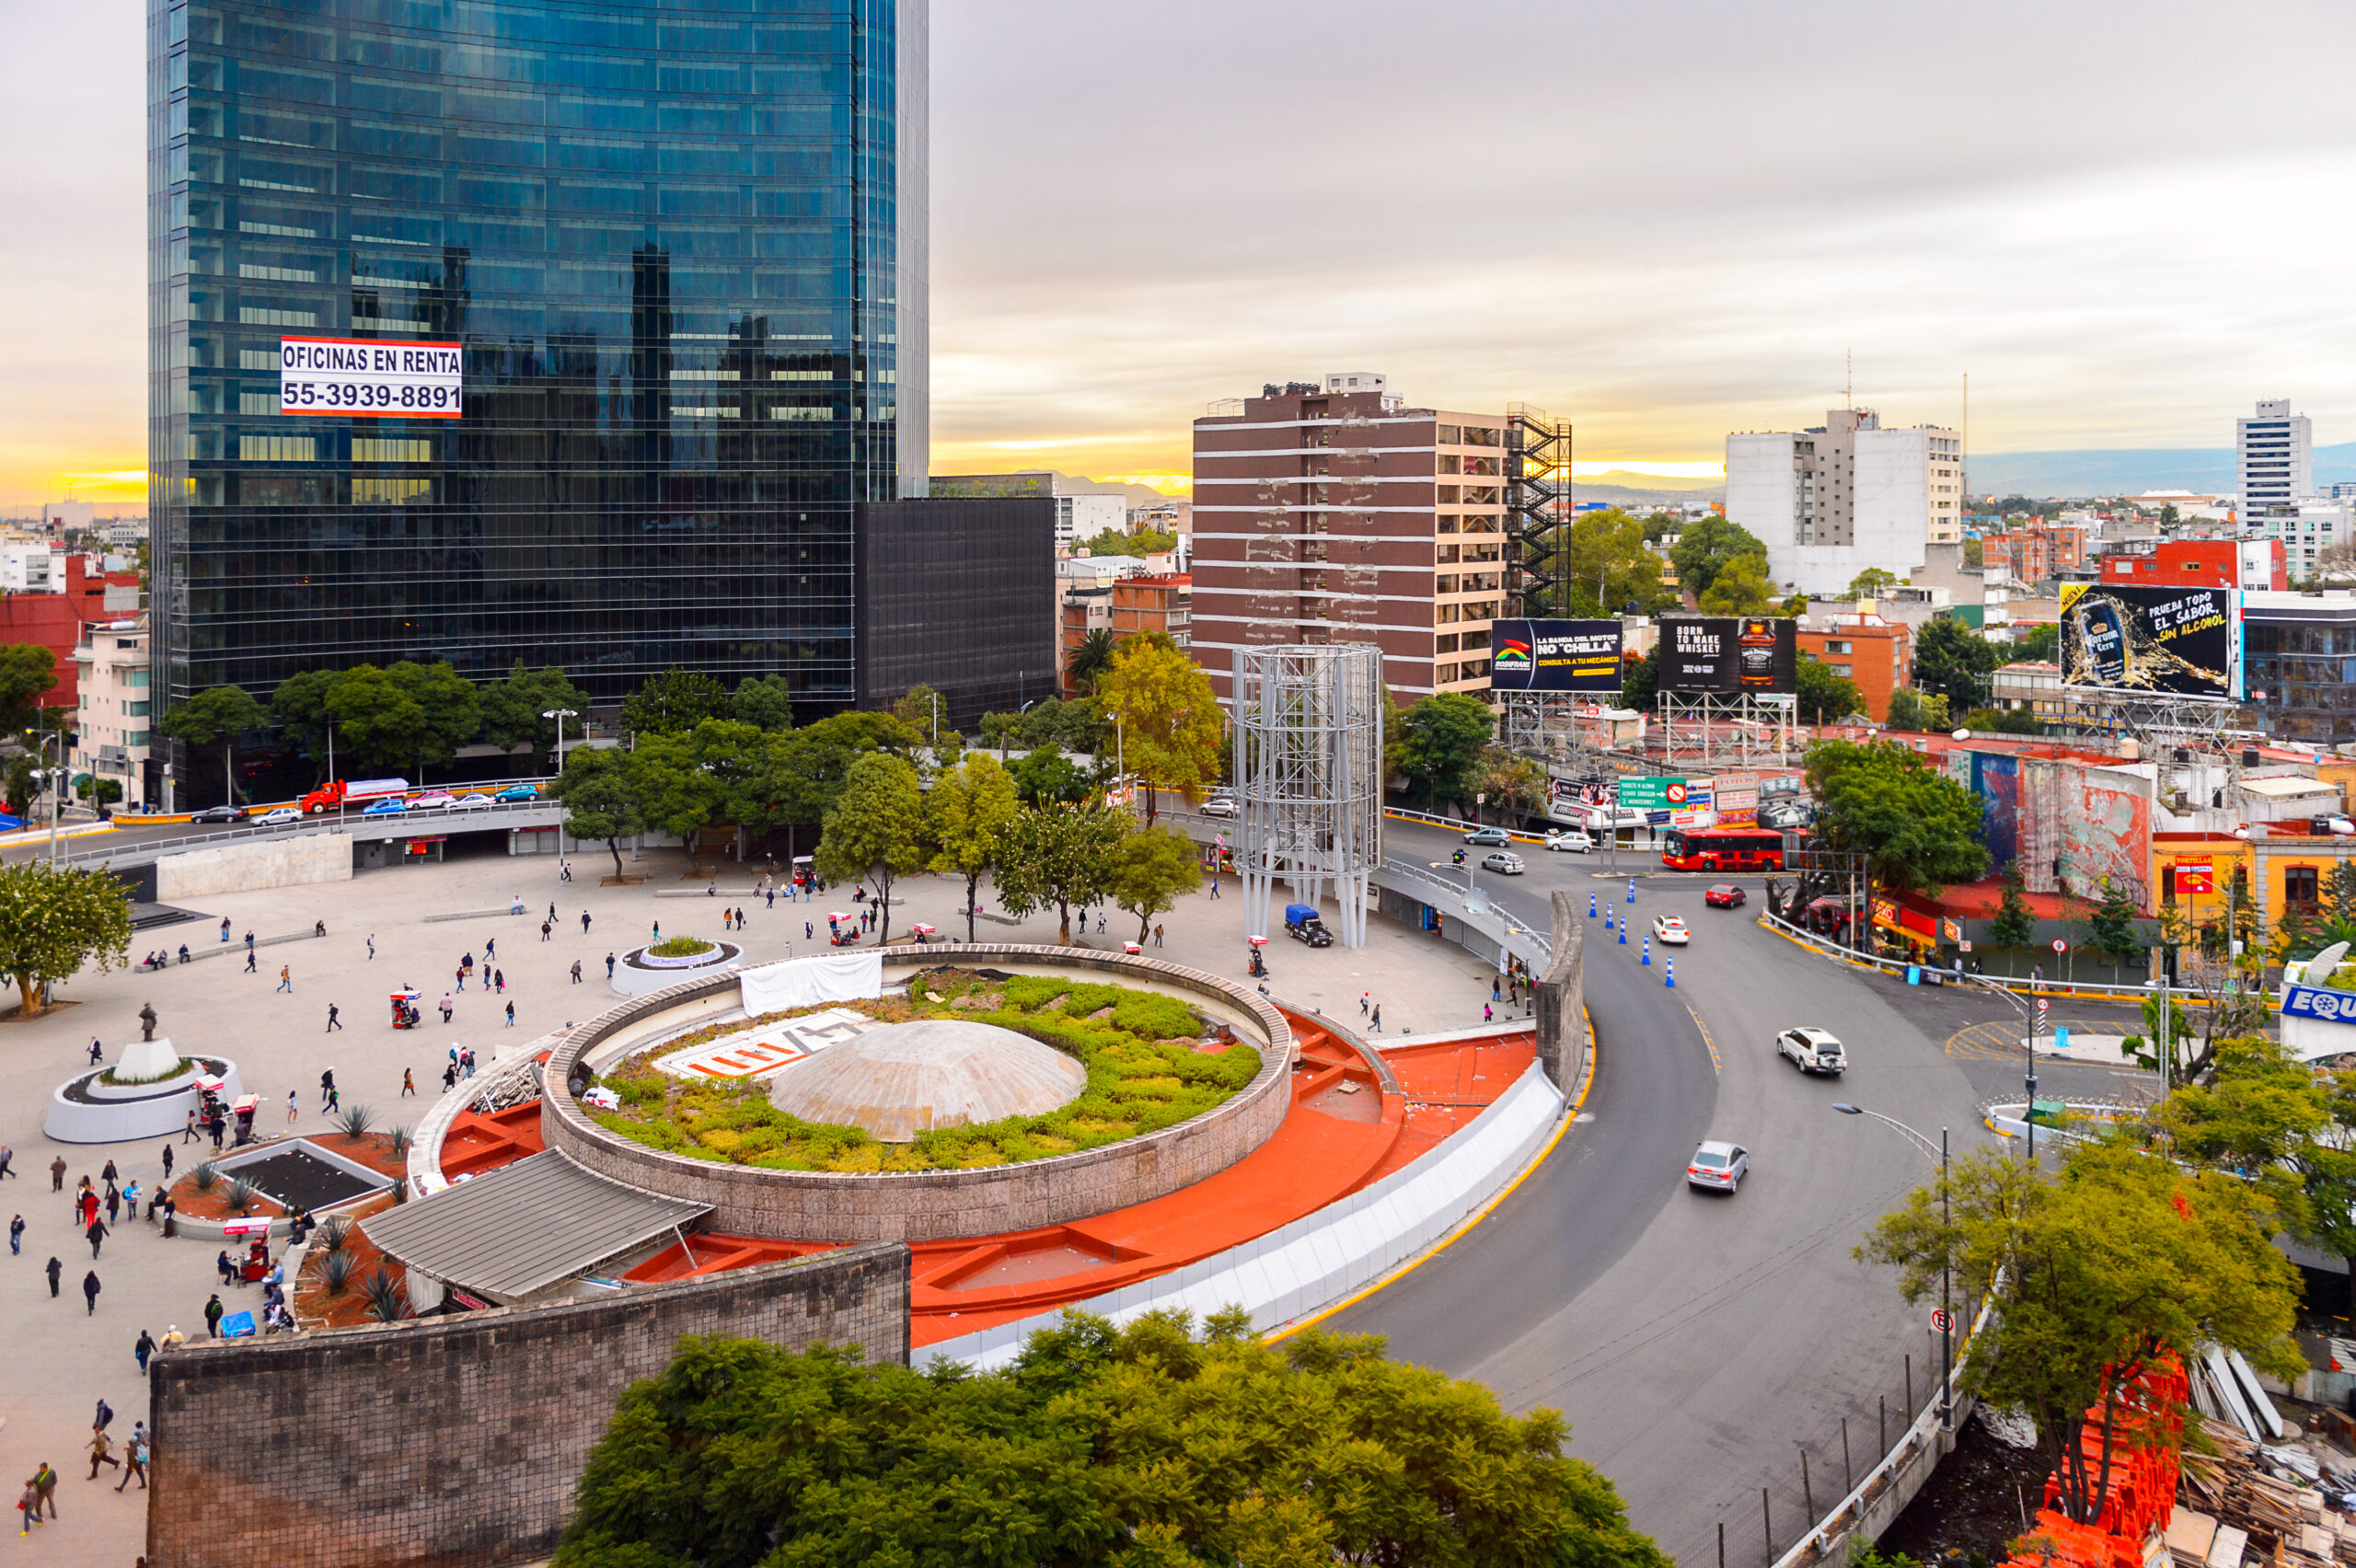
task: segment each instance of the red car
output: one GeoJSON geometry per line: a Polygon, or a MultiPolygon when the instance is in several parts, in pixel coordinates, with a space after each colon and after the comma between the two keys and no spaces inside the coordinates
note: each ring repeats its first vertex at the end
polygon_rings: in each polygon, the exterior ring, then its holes
{"type": "Polygon", "coordinates": [[[1705,889],[1705,903],[1708,906],[1733,908],[1744,904],[1746,897],[1745,890],[1734,884],[1716,884],[1705,889]]]}

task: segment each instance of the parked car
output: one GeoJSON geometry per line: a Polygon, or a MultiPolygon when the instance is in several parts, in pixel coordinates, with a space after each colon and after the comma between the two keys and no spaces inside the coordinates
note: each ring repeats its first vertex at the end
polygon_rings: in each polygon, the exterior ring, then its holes
{"type": "Polygon", "coordinates": [[[409,800],[409,810],[415,811],[445,809],[456,803],[456,797],[445,790],[429,790],[409,800]]]}
{"type": "Polygon", "coordinates": [[[298,824],[303,820],[303,813],[296,807],[281,805],[252,820],[262,825],[276,826],[298,824]]]}
{"type": "Polygon", "coordinates": [[[1551,852],[1589,853],[1594,847],[1594,840],[1585,830],[1573,828],[1548,833],[1544,841],[1544,848],[1551,852]]]}
{"type": "Polygon", "coordinates": [[[1811,1027],[1798,1027],[1783,1031],[1776,1038],[1777,1053],[1808,1075],[1841,1076],[1845,1070],[1845,1055],[1842,1043],[1827,1031],[1811,1027]]]}
{"type": "Polygon", "coordinates": [[[1673,916],[1659,916],[1653,918],[1650,929],[1654,940],[1665,945],[1687,945],[1690,941],[1690,929],[1680,918],[1673,916]]]}
{"type": "Polygon", "coordinates": [[[1525,872],[1525,863],[1519,855],[1507,851],[1496,850],[1484,855],[1480,863],[1483,869],[1489,870],[1504,875],[1519,875],[1525,872]]]}
{"type": "Polygon", "coordinates": [[[1313,948],[1330,947],[1334,938],[1322,924],[1319,911],[1313,906],[1301,904],[1288,904],[1284,913],[1287,934],[1313,948]]]}
{"type": "Polygon", "coordinates": [[[519,802],[535,801],[540,797],[537,787],[529,784],[515,784],[502,789],[491,798],[498,802],[519,802]]]}
{"type": "Polygon", "coordinates": [[[1734,1193],[1738,1189],[1739,1181],[1748,1173],[1748,1151],[1741,1147],[1722,1140],[1707,1140],[1699,1145],[1687,1168],[1688,1184],[1734,1193]]]}
{"type": "Polygon", "coordinates": [[[1465,834],[1462,841],[1466,846],[1504,847],[1512,842],[1511,835],[1503,827],[1481,827],[1465,834]]]}
{"type": "Polygon", "coordinates": [[[191,813],[190,820],[191,824],[239,824],[248,821],[250,813],[244,808],[223,804],[191,813]]]}
{"type": "Polygon", "coordinates": [[[406,813],[409,808],[407,801],[400,799],[387,799],[368,807],[361,813],[365,817],[387,816],[406,813]]]}
{"type": "Polygon", "coordinates": [[[1744,905],[1747,897],[1745,890],[1738,885],[1723,883],[1713,885],[1706,889],[1704,895],[1705,905],[1713,907],[1736,908],[1744,905]]]}
{"type": "Polygon", "coordinates": [[[1230,818],[1240,814],[1240,804],[1234,798],[1223,796],[1213,796],[1206,799],[1197,809],[1198,814],[1209,817],[1230,818]]]}
{"type": "Polygon", "coordinates": [[[478,792],[457,796],[450,809],[457,811],[476,811],[491,809],[494,803],[491,796],[478,792]]]}

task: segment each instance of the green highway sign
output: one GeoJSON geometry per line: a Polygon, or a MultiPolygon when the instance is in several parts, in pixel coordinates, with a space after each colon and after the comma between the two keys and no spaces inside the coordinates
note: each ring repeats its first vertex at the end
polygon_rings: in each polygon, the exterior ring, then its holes
{"type": "Polygon", "coordinates": [[[1686,805],[1687,781],[1683,778],[1624,777],[1617,780],[1618,804],[1621,808],[1651,811],[1683,809],[1686,805]]]}

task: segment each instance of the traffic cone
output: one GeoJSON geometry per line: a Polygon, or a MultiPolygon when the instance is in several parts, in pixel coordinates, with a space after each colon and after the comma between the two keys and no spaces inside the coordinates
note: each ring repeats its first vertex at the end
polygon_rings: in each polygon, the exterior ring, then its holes
{"type": "Polygon", "coordinates": [[[1648,934],[1643,940],[1643,949],[1642,964],[1649,967],[1650,960],[1650,938],[1648,934]]]}
{"type": "Polygon", "coordinates": [[[1598,899],[1596,894],[1591,891],[1590,897],[1589,918],[1594,918],[1598,912],[1598,899]]]}
{"type": "Polygon", "coordinates": [[[1666,988],[1675,988],[1673,957],[1666,959],[1666,988]]]}

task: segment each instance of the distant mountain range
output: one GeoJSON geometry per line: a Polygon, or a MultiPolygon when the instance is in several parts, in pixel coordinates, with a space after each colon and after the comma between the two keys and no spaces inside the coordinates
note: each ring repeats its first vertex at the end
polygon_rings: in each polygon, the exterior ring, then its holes
{"type": "MultiPolygon", "coordinates": [[[[2126,495],[2166,489],[2221,494],[2231,493],[2235,486],[2235,455],[2232,448],[2146,448],[1974,454],[1966,460],[1966,474],[1971,496],[2066,498],[2126,495]]],[[[2314,448],[2315,483],[2356,482],[2356,442],[2314,448]]]]}

